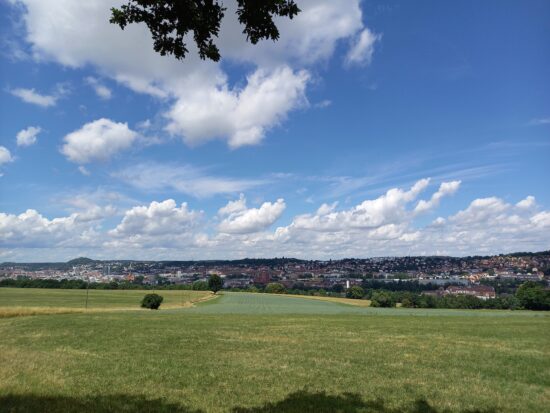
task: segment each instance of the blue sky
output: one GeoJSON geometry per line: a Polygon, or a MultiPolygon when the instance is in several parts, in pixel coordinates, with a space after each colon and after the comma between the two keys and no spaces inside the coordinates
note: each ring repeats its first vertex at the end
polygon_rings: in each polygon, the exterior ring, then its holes
{"type": "Polygon", "coordinates": [[[5,0],[0,2],[0,24],[2,38],[0,112],[0,261],[53,261],[83,255],[98,258],[196,259],[286,255],[304,258],[328,258],[418,254],[470,255],[550,248],[550,192],[548,188],[550,144],[550,46],[550,5],[547,1],[455,2],[386,2],[347,0],[299,1],[302,13],[295,21],[280,21],[281,41],[247,46],[229,9],[220,44],[222,63],[202,62],[193,54],[183,62],[154,54],[146,28],[135,25],[122,31],[107,22],[111,0],[77,1],[5,0]]]}

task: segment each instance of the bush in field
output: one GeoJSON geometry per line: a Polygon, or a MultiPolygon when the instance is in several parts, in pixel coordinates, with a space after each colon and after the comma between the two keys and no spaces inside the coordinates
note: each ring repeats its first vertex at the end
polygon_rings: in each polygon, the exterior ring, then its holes
{"type": "Polygon", "coordinates": [[[365,293],[363,289],[359,286],[353,286],[346,291],[346,296],[347,298],[356,299],[361,299],[364,297],[365,293]]]}
{"type": "Polygon", "coordinates": [[[282,284],[278,283],[269,283],[265,288],[265,293],[278,294],[284,294],[286,291],[285,287],[282,284]]]}
{"type": "Polygon", "coordinates": [[[163,297],[157,294],[152,293],[154,294],[146,294],[143,299],[141,303],[141,307],[155,310],[159,308],[163,300],[163,297]]]}
{"type": "Polygon", "coordinates": [[[371,307],[395,307],[396,301],[394,296],[391,292],[385,291],[376,291],[372,293],[371,302],[371,307]]]}
{"type": "Polygon", "coordinates": [[[217,291],[221,290],[223,286],[223,281],[221,277],[218,275],[214,274],[209,277],[208,283],[208,287],[212,292],[217,293],[217,291]]]}

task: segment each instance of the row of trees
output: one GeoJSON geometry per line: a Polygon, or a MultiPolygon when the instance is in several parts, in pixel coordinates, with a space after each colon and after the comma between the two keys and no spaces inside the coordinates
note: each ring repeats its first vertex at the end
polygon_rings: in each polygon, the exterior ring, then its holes
{"type": "Polygon", "coordinates": [[[365,291],[361,286],[353,286],[347,291],[346,296],[353,299],[370,299],[372,307],[395,307],[399,303],[402,307],[413,308],[440,308],[463,309],[517,309],[540,310],[546,311],[550,310],[550,290],[544,288],[544,286],[540,283],[530,281],[521,284],[514,295],[507,295],[491,299],[481,299],[474,296],[462,295],[450,295],[440,296],[428,295],[407,291],[374,290],[370,289],[365,291]]]}

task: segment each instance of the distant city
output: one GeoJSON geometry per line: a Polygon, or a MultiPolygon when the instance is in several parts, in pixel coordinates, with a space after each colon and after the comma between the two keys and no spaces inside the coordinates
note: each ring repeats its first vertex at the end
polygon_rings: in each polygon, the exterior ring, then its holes
{"type": "Polygon", "coordinates": [[[288,258],[226,260],[214,261],[151,261],[123,260],[101,261],[84,258],[79,258],[63,263],[0,263],[0,281],[5,279],[80,280],[93,283],[129,283],[153,286],[160,285],[186,285],[207,280],[210,275],[217,274],[224,279],[224,288],[248,288],[252,286],[264,286],[273,282],[281,283],[286,288],[339,290],[360,284],[369,279],[385,283],[416,282],[420,284],[440,286],[456,285],[471,286],[491,280],[535,281],[550,282],[550,251],[534,253],[516,253],[504,255],[464,257],[419,256],[413,257],[388,257],[361,259],[348,259],[321,261],[312,261],[288,258]]]}

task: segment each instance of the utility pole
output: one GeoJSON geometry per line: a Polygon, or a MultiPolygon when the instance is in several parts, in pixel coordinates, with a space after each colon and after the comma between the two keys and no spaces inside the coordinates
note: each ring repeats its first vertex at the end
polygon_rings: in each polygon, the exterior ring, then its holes
{"type": "Polygon", "coordinates": [[[88,307],[89,288],[89,285],[90,281],[89,277],[89,273],[88,272],[87,279],[86,296],[86,300],[85,307],[86,311],[88,307]]]}

